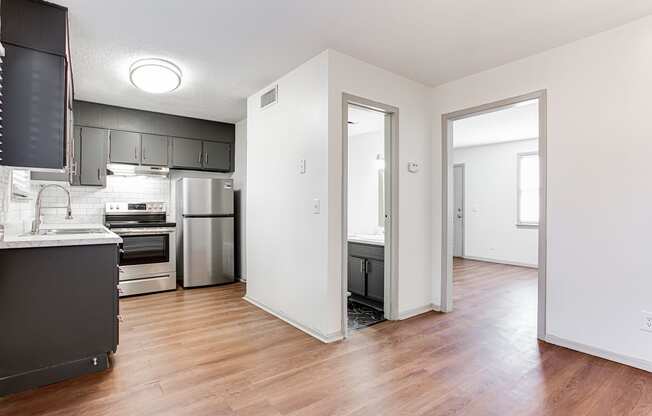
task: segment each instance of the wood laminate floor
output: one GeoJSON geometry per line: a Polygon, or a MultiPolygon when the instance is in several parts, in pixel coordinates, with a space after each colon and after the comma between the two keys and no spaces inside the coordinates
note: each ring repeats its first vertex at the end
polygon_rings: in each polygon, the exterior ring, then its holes
{"type": "Polygon", "coordinates": [[[120,308],[125,319],[121,333],[121,342],[111,370],[0,399],[0,415],[238,415],[500,415],[652,415],[652,374],[545,343],[536,341],[536,270],[470,261],[455,260],[455,312],[445,315],[432,312],[401,322],[388,321],[355,332],[348,341],[325,345],[241,300],[245,288],[240,284],[151,295],[122,300],[120,308]]]}

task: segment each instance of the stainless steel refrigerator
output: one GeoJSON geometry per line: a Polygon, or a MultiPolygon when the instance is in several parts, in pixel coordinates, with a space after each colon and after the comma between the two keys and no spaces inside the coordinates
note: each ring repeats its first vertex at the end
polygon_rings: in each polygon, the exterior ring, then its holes
{"type": "Polygon", "coordinates": [[[234,264],[235,260],[234,229],[234,204],[233,181],[229,179],[183,178],[177,181],[176,188],[177,244],[177,279],[181,281],[184,288],[220,284],[234,282],[235,278],[234,264]]]}

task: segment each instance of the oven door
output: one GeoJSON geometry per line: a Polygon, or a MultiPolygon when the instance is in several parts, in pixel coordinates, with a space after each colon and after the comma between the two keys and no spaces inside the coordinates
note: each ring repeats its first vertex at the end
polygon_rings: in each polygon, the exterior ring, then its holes
{"type": "Polygon", "coordinates": [[[120,245],[119,270],[120,281],[146,278],[147,277],[176,274],[176,245],[174,229],[168,230],[145,230],[125,229],[123,230],[112,230],[124,240],[120,245]]]}
{"type": "Polygon", "coordinates": [[[120,266],[139,265],[146,264],[165,263],[169,262],[170,256],[170,243],[169,234],[127,235],[122,236],[123,241],[120,245],[120,255],[119,262],[120,266]]]}

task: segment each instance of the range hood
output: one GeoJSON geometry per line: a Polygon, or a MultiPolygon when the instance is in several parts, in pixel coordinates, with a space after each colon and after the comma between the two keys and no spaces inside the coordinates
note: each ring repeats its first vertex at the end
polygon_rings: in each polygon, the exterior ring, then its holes
{"type": "Polygon", "coordinates": [[[109,175],[122,176],[150,176],[167,177],[169,174],[169,168],[165,167],[121,164],[107,164],[107,172],[109,175]]]}

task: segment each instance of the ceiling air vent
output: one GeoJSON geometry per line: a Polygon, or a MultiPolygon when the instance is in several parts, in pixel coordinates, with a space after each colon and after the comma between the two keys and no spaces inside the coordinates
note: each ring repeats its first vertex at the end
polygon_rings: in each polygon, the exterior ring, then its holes
{"type": "Polygon", "coordinates": [[[271,89],[261,95],[260,102],[260,108],[263,109],[268,107],[276,103],[278,98],[278,84],[271,89]]]}

